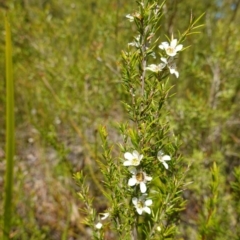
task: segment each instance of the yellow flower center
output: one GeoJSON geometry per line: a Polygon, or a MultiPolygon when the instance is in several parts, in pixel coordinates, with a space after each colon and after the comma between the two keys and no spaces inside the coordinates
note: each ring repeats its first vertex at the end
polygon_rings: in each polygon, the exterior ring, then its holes
{"type": "Polygon", "coordinates": [[[135,166],[139,165],[139,160],[135,158],[133,159],[132,160],[132,164],[135,166]]]}
{"type": "Polygon", "coordinates": [[[136,178],[138,182],[142,182],[144,179],[144,174],[141,172],[140,172],[136,174],[136,178]]]}
{"type": "Polygon", "coordinates": [[[141,207],[142,209],[144,205],[142,201],[138,201],[137,206],[137,207],[141,209],[141,207]]]}
{"type": "Polygon", "coordinates": [[[175,48],[169,47],[166,49],[166,52],[170,54],[174,53],[175,50],[173,49],[175,48]]]}

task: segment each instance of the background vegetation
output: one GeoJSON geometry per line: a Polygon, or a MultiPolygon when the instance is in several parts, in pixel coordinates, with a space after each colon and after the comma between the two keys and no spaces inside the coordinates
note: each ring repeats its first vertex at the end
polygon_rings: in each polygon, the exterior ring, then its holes
{"type": "MultiPolygon", "coordinates": [[[[97,130],[100,123],[107,127],[112,142],[118,142],[120,137],[115,128],[115,123],[126,117],[120,100],[126,99],[121,83],[120,53],[134,37],[134,27],[126,20],[125,15],[133,12],[136,6],[135,1],[119,0],[81,1],[59,0],[11,0],[7,3],[0,1],[1,14],[0,29],[0,71],[0,166],[0,211],[2,219],[5,160],[5,50],[4,12],[8,10],[12,31],[14,76],[15,84],[16,152],[14,170],[13,228],[11,234],[12,239],[40,240],[45,239],[89,239],[91,233],[81,222],[84,217],[79,209],[81,204],[77,196],[77,187],[73,178],[73,173],[83,170],[90,185],[91,192],[95,197],[95,208],[101,213],[107,206],[101,194],[101,177],[95,162],[101,152],[101,143],[97,130]]],[[[166,35],[176,34],[187,28],[191,15],[197,17],[206,12],[200,23],[205,24],[201,34],[191,36],[184,42],[184,46],[191,45],[178,59],[180,78],[171,77],[170,84],[174,84],[172,91],[176,95],[167,101],[168,119],[174,132],[181,142],[181,153],[186,165],[191,165],[188,174],[189,187],[183,192],[188,205],[181,215],[178,239],[240,239],[240,163],[240,69],[238,65],[240,48],[239,27],[240,23],[239,0],[183,0],[167,0],[164,9],[164,23],[159,34],[164,42],[166,35]],[[217,170],[212,165],[216,162],[217,170]]]]}

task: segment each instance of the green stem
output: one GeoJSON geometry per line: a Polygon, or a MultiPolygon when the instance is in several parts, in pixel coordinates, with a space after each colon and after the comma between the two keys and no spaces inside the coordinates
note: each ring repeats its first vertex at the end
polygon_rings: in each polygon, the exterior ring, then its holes
{"type": "Polygon", "coordinates": [[[3,237],[4,240],[10,239],[11,221],[12,199],[13,182],[14,150],[15,146],[14,125],[14,86],[13,81],[12,58],[11,35],[9,20],[6,15],[5,17],[6,42],[6,162],[5,183],[5,187],[4,210],[4,214],[3,221],[4,219],[3,232],[4,232],[3,237]]]}

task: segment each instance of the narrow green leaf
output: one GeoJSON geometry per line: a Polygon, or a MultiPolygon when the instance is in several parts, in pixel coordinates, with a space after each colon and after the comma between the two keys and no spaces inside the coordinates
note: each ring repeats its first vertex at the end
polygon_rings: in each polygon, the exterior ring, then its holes
{"type": "Polygon", "coordinates": [[[12,202],[13,182],[14,150],[15,146],[14,125],[14,88],[13,79],[12,58],[11,35],[10,26],[7,15],[5,17],[5,21],[6,43],[6,48],[5,46],[6,52],[6,161],[5,184],[4,207],[4,212],[3,239],[6,240],[10,238],[11,222],[12,202]]]}

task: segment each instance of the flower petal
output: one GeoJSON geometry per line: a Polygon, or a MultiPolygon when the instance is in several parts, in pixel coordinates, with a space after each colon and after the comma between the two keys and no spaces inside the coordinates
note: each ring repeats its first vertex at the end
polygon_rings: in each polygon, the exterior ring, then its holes
{"type": "Polygon", "coordinates": [[[152,205],[152,203],[153,203],[151,199],[149,199],[145,201],[145,205],[148,206],[152,205]]]}
{"type": "Polygon", "coordinates": [[[101,229],[102,228],[102,224],[103,223],[99,222],[94,226],[98,229],[101,229]]]}
{"type": "Polygon", "coordinates": [[[159,46],[160,49],[165,49],[169,47],[169,43],[167,42],[162,42],[159,46]]]}
{"type": "Polygon", "coordinates": [[[176,47],[177,43],[177,39],[173,39],[170,44],[171,47],[174,48],[176,47]]]}
{"type": "Polygon", "coordinates": [[[174,73],[177,78],[179,77],[179,72],[178,71],[174,71],[176,72],[174,73]]]}
{"type": "Polygon", "coordinates": [[[135,196],[133,199],[132,197],[132,203],[135,205],[137,205],[138,200],[135,196]]]}
{"type": "Polygon", "coordinates": [[[161,56],[161,61],[165,63],[166,65],[168,63],[167,59],[162,57],[161,56]]]}
{"type": "Polygon", "coordinates": [[[144,207],[144,209],[143,209],[146,213],[150,214],[151,213],[151,209],[148,207],[144,207]]]}
{"type": "Polygon", "coordinates": [[[169,66],[169,69],[171,74],[175,74],[175,70],[176,71],[174,67],[175,66],[169,66]]]}
{"type": "Polygon", "coordinates": [[[102,213],[103,217],[101,217],[101,220],[104,220],[109,217],[109,213],[102,213]]]}
{"type": "Polygon", "coordinates": [[[159,152],[158,150],[157,156],[161,156],[162,158],[163,154],[163,151],[161,149],[159,152]]]}
{"type": "Polygon", "coordinates": [[[150,64],[147,68],[146,66],[146,70],[149,70],[153,72],[158,72],[159,71],[158,66],[154,64],[150,64]]]}
{"type": "Polygon", "coordinates": [[[170,161],[171,159],[172,158],[168,155],[164,155],[163,157],[162,155],[162,160],[165,161],[170,161]]]}
{"type": "Polygon", "coordinates": [[[145,176],[146,181],[151,181],[152,179],[153,178],[149,176],[145,176]]]}
{"type": "Polygon", "coordinates": [[[137,211],[139,215],[142,215],[143,211],[143,209],[141,208],[136,208],[137,211]]]}
{"type": "Polygon", "coordinates": [[[175,56],[177,52],[176,51],[170,52],[168,50],[167,55],[168,55],[172,57],[174,57],[175,56]]]}
{"type": "Polygon", "coordinates": [[[128,160],[132,160],[133,159],[133,155],[129,152],[125,152],[127,153],[124,153],[124,158],[128,160]]]}
{"type": "Polygon", "coordinates": [[[134,159],[135,158],[139,158],[139,154],[138,151],[134,150],[132,155],[134,159]]]}
{"type": "Polygon", "coordinates": [[[139,197],[140,200],[144,202],[146,198],[146,196],[149,194],[145,193],[143,194],[141,194],[143,195],[139,197]]]}
{"type": "Polygon", "coordinates": [[[137,172],[137,171],[135,167],[130,167],[129,170],[132,174],[136,174],[137,172]]]}
{"type": "Polygon", "coordinates": [[[134,21],[134,17],[130,14],[127,14],[125,17],[129,19],[130,22],[133,22],[134,21]]]}
{"type": "Polygon", "coordinates": [[[177,51],[178,51],[182,50],[183,46],[181,43],[180,45],[179,45],[174,49],[177,51]]]}
{"type": "Polygon", "coordinates": [[[147,189],[146,185],[143,181],[142,183],[141,181],[140,186],[141,193],[145,193],[147,189]]]}
{"type": "Polygon", "coordinates": [[[122,164],[125,166],[131,166],[132,165],[131,161],[126,161],[122,164]]]}
{"type": "Polygon", "coordinates": [[[137,181],[136,178],[130,178],[128,182],[129,187],[130,186],[132,186],[136,185],[137,181]]]}
{"type": "Polygon", "coordinates": [[[162,163],[167,170],[168,168],[168,164],[164,161],[162,161],[162,163]]]}

